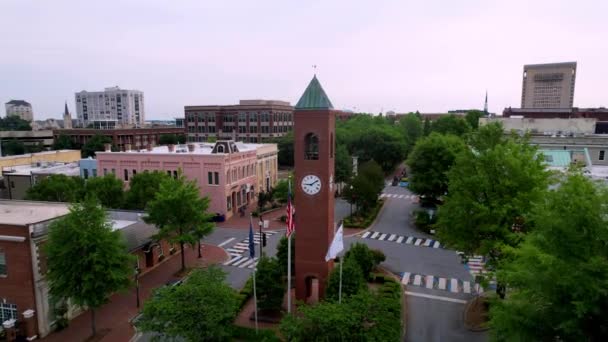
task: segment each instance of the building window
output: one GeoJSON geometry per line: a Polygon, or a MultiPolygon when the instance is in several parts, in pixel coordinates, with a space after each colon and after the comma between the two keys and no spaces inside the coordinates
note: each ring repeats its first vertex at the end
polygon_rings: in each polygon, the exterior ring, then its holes
{"type": "Polygon", "coordinates": [[[0,319],[3,322],[7,320],[13,319],[17,320],[17,308],[16,304],[13,304],[0,302],[0,319]]]}
{"type": "Polygon", "coordinates": [[[224,146],[222,145],[218,145],[217,148],[217,153],[224,153],[224,146]]]}
{"type": "Polygon", "coordinates": [[[93,177],[97,177],[97,169],[92,169],[92,171],[93,177]]]}
{"type": "Polygon", "coordinates": [[[216,186],[217,185],[219,185],[219,172],[214,172],[214,177],[216,186]]]}
{"type": "Polygon", "coordinates": [[[208,184],[211,185],[213,184],[213,174],[212,172],[208,172],[208,184]]]}
{"type": "Polygon", "coordinates": [[[83,175],[85,180],[89,178],[89,173],[88,169],[84,169],[83,171],[83,175]]]}
{"type": "Polygon", "coordinates": [[[132,172],[132,174],[134,177],[137,173],[136,169],[133,169],[132,172]]]}
{"type": "Polygon", "coordinates": [[[107,168],[104,168],[103,170],[103,174],[104,176],[107,175],[107,168]]]}
{"type": "Polygon", "coordinates": [[[170,178],[171,176],[171,170],[168,170],[167,173],[170,178]]]}
{"type": "Polygon", "coordinates": [[[4,252],[1,248],[0,251],[0,276],[6,276],[7,274],[6,257],[4,252]]]}
{"type": "Polygon", "coordinates": [[[319,145],[318,147],[319,141],[318,136],[312,133],[310,133],[305,136],[305,154],[304,158],[307,160],[318,160],[319,156],[319,145]]]}
{"type": "Polygon", "coordinates": [[[231,210],[232,208],[231,196],[227,196],[226,198],[227,202],[227,210],[231,210]]]}
{"type": "Polygon", "coordinates": [[[605,160],[605,150],[600,150],[599,153],[599,160],[601,161],[605,160]]]}
{"type": "Polygon", "coordinates": [[[126,169],[124,169],[124,180],[127,181],[129,180],[128,170],[126,169]]]}

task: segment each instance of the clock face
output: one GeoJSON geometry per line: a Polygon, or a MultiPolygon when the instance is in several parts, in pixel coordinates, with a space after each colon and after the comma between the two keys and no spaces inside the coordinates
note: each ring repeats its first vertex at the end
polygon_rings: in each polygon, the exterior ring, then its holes
{"type": "Polygon", "coordinates": [[[306,175],[302,180],[301,185],[303,190],[306,194],[313,195],[318,194],[321,189],[321,181],[319,177],[315,175],[306,175]]]}

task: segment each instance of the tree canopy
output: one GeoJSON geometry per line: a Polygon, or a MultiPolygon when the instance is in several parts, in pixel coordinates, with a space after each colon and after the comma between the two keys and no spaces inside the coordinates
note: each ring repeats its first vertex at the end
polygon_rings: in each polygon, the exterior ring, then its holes
{"type": "Polygon", "coordinates": [[[81,200],[84,196],[84,180],[79,177],[72,177],[61,174],[57,174],[39,179],[35,185],[28,189],[25,198],[28,200],[44,201],[59,202],[76,202],[81,200]]]}
{"type": "Polygon", "coordinates": [[[107,220],[105,211],[94,198],[87,198],[84,202],[71,205],[69,214],[51,223],[49,230],[49,239],[45,246],[45,251],[48,259],[47,264],[48,270],[45,278],[49,281],[50,294],[56,298],[70,299],[74,304],[89,308],[92,313],[92,332],[95,336],[94,310],[106,303],[111,294],[117,291],[125,289],[130,285],[135,265],[134,257],[129,255],[119,230],[114,231],[107,220]]]}
{"type": "Polygon", "coordinates": [[[149,201],[153,200],[156,193],[159,189],[161,183],[170,177],[164,172],[160,171],[154,171],[150,172],[142,172],[135,175],[130,179],[129,188],[125,195],[124,207],[127,209],[136,210],[144,210],[149,201]]]}
{"type": "Polygon", "coordinates": [[[278,311],[281,309],[286,288],[285,284],[282,280],[282,276],[283,274],[277,258],[272,257],[262,256],[258,261],[256,274],[257,290],[258,307],[260,311],[271,310],[278,311]]]}
{"type": "Polygon", "coordinates": [[[159,138],[159,145],[179,144],[183,144],[186,142],[186,138],[184,134],[161,134],[159,138]]]}
{"type": "Polygon", "coordinates": [[[335,183],[348,182],[352,175],[352,171],[353,165],[351,156],[350,156],[346,147],[344,144],[338,144],[336,148],[335,161],[335,183]]]}
{"type": "Polygon", "coordinates": [[[112,140],[110,137],[104,136],[100,134],[96,134],[89,139],[82,147],[81,153],[83,158],[94,157],[96,152],[100,151],[104,151],[105,147],[104,145],[108,143],[112,144],[112,140]]]}
{"type": "Polygon", "coordinates": [[[423,124],[419,114],[409,113],[399,120],[399,124],[400,124],[404,133],[406,146],[406,155],[408,155],[413,149],[415,145],[418,140],[423,134],[423,124]]]}
{"type": "Polygon", "coordinates": [[[469,125],[472,129],[477,129],[479,126],[479,119],[484,116],[484,112],[476,110],[471,110],[470,112],[469,110],[465,116],[465,119],[469,125]]]}
{"type": "Polygon", "coordinates": [[[527,235],[521,246],[513,251],[513,260],[506,263],[497,276],[510,288],[505,300],[494,302],[491,308],[491,334],[495,341],[604,341],[608,339],[608,250],[608,215],[608,191],[605,185],[595,183],[579,174],[572,174],[554,190],[547,193],[534,209],[531,216],[535,226],[534,231],[527,235]]]}
{"type": "Polygon", "coordinates": [[[117,209],[123,207],[124,201],[123,181],[118,179],[113,174],[109,174],[101,177],[94,177],[90,178],[86,181],[84,190],[87,195],[94,196],[99,200],[100,204],[107,208],[117,209]]]}
{"type": "Polygon", "coordinates": [[[361,165],[357,174],[346,187],[344,191],[344,196],[350,203],[354,203],[364,213],[374,207],[384,186],[384,178],[382,170],[378,164],[373,161],[369,161],[361,165]]]}
{"type": "Polygon", "coordinates": [[[238,309],[237,293],[225,283],[225,273],[215,265],[203,270],[198,269],[192,272],[184,283],[178,286],[167,286],[156,290],[151,300],[147,301],[144,306],[141,318],[136,324],[141,331],[158,334],[160,340],[177,339],[183,339],[187,341],[223,341],[228,340],[232,332],[232,324],[238,309]]]}
{"type": "Polygon", "coordinates": [[[60,134],[54,141],[52,148],[53,150],[74,149],[79,149],[79,147],[75,144],[70,136],[64,134],[60,134]]]}
{"type": "Polygon", "coordinates": [[[442,134],[452,134],[461,137],[468,133],[471,129],[470,125],[463,117],[452,114],[445,116],[441,117],[433,122],[431,128],[431,132],[436,132],[442,134]]]}
{"type": "Polygon", "coordinates": [[[0,131],[31,131],[32,129],[30,123],[26,120],[21,119],[19,116],[11,115],[4,118],[0,118],[0,131]]]}

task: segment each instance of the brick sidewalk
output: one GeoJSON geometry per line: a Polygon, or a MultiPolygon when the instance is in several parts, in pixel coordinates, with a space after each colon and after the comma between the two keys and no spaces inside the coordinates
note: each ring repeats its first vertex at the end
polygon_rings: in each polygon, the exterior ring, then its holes
{"type": "MultiPolygon", "coordinates": [[[[238,213],[232,216],[231,218],[224,222],[220,222],[216,223],[217,227],[225,228],[244,229],[249,229],[250,219],[250,213],[258,207],[255,206],[251,206],[246,209],[245,214],[242,218],[238,213]]],[[[286,223],[280,221],[280,217],[286,214],[286,206],[274,209],[272,212],[263,215],[263,219],[269,221],[269,230],[284,229],[286,228],[286,223]]],[[[259,217],[253,217],[253,221],[254,229],[258,229],[259,217]]]]}
{"type": "MultiPolygon", "coordinates": [[[[135,332],[128,320],[137,315],[135,288],[131,288],[127,292],[115,294],[110,298],[110,302],[96,311],[96,317],[97,331],[111,329],[100,341],[114,342],[129,341],[133,336],[135,332]]],[[[139,278],[140,298],[142,304],[151,294],[154,289],[179,279],[173,275],[181,268],[181,256],[177,253],[152,270],[139,278]]],[[[56,333],[52,333],[42,340],[46,342],[83,341],[89,337],[91,333],[90,311],[86,311],[71,321],[66,329],[56,333]]],[[[214,245],[202,244],[203,259],[197,259],[197,252],[195,248],[185,248],[187,267],[202,267],[226,261],[229,257],[223,249],[214,245]]]]}

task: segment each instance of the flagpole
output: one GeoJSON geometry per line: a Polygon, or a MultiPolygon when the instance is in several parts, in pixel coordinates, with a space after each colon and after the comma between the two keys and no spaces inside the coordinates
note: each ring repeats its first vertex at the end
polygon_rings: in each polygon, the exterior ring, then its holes
{"type": "Polygon", "coordinates": [[[339,287],[339,303],[341,303],[342,295],[342,269],[343,257],[340,257],[340,270],[339,287]]]}
{"type": "MultiPolygon", "coordinates": [[[[256,268],[257,266],[255,262],[255,248],[254,244],[253,231],[252,214],[250,214],[250,218],[249,241],[249,254],[250,258],[254,261],[253,274],[253,287],[254,305],[254,309],[255,323],[256,335],[258,332],[258,324],[257,303],[256,280],[256,268]]],[[[262,257],[260,254],[260,258],[262,257]]]]}
{"type": "Polygon", "coordinates": [[[255,323],[256,335],[258,332],[258,321],[257,306],[257,302],[256,283],[256,275],[255,277],[256,271],[256,266],[254,266],[253,271],[253,285],[254,305],[254,309],[255,323]]]}

